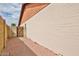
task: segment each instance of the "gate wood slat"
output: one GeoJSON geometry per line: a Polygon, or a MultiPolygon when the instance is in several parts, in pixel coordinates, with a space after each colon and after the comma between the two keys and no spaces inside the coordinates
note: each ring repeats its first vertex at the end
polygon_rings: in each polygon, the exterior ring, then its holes
{"type": "Polygon", "coordinates": [[[23,37],[24,35],[24,28],[22,27],[17,27],[17,37],[23,37]]]}

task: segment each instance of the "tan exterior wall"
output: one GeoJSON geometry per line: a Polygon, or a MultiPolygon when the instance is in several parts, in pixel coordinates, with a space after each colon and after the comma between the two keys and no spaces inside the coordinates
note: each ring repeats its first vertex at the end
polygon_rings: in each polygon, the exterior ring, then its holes
{"type": "Polygon", "coordinates": [[[9,33],[11,33],[11,37],[16,37],[17,35],[17,27],[15,26],[11,26],[11,30],[10,28],[11,32],[9,33]]]}
{"type": "Polygon", "coordinates": [[[5,47],[6,45],[7,40],[11,38],[12,36],[11,32],[12,34],[12,32],[9,26],[5,23],[5,47]]]}
{"type": "Polygon", "coordinates": [[[33,40],[46,47],[50,49],[55,52],[55,50],[57,54],[58,53],[65,55],[78,55],[79,57],[79,4],[51,4],[45,8],[33,17],[26,22],[27,26],[27,36],[33,40]]]}
{"type": "Polygon", "coordinates": [[[7,37],[8,39],[12,38],[12,35],[13,33],[10,27],[8,25],[7,27],[7,37]]]}
{"type": "Polygon", "coordinates": [[[4,18],[0,17],[0,54],[2,52],[3,48],[5,48],[7,40],[8,39],[12,37],[12,33],[13,33],[11,29],[10,28],[3,19],[4,18]]]}
{"type": "Polygon", "coordinates": [[[5,36],[5,28],[4,30],[5,26],[4,21],[0,16],[0,54],[3,48],[4,48],[5,36]]]}
{"type": "Polygon", "coordinates": [[[5,45],[6,47],[7,36],[8,32],[7,31],[7,27],[5,23],[5,30],[4,28],[5,32],[4,35],[5,33],[5,45]]]}

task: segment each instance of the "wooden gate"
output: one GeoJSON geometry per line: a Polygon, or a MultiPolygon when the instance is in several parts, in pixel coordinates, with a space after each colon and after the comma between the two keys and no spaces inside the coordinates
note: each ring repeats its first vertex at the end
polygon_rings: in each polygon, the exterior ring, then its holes
{"type": "Polygon", "coordinates": [[[24,28],[22,27],[17,27],[17,37],[23,37],[24,35],[24,28]]]}

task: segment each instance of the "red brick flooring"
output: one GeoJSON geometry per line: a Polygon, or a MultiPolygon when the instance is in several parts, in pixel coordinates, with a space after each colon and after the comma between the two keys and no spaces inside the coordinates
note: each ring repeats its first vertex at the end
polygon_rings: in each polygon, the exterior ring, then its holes
{"type": "Polygon", "coordinates": [[[56,54],[52,51],[51,51],[48,49],[36,43],[29,39],[23,38],[12,38],[14,39],[9,39],[7,42],[6,46],[2,53],[3,56],[10,56],[8,55],[15,56],[37,56],[35,55],[42,56],[55,56],[56,54]]]}

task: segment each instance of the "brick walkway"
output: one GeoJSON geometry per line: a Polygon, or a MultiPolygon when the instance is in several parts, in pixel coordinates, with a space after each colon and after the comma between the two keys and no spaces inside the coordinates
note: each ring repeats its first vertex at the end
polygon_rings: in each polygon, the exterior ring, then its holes
{"type": "Polygon", "coordinates": [[[37,56],[35,55],[42,56],[55,56],[56,54],[52,51],[51,51],[48,49],[40,45],[35,42],[34,43],[31,39],[21,38],[12,38],[14,39],[9,39],[7,43],[6,47],[3,51],[2,55],[6,55],[17,56],[37,56]]]}

